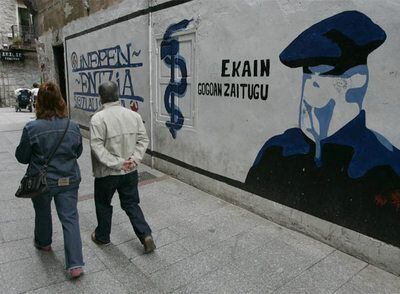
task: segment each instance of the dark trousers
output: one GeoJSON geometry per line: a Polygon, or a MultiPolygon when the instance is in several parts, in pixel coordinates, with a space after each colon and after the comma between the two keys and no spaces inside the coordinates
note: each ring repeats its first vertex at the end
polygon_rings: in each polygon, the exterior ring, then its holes
{"type": "Polygon", "coordinates": [[[135,171],[125,175],[110,176],[99,178],[95,178],[95,202],[98,225],[95,231],[96,238],[101,241],[105,242],[109,242],[110,238],[113,208],[111,204],[112,198],[115,192],[118,191],[121,207],[127,214],[133,227],[135,233],[141,242],[143,241],[144,237],[151,235],[151,230],[147,222],[139,205],[138,180],[138,172],[135,171]]]}

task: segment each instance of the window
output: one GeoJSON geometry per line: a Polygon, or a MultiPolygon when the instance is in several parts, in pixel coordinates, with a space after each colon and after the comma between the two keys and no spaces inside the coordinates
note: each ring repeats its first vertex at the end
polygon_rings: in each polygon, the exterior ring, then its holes
{"type": "MultiPolygon", "coordinates": [[[[175,103],[179,108],[184,118],[183,127],[187,127],[191,128],[195,127],[196,121],[196,109],[194,77],[195,67],[195,60],[194,56],[195,44],[195,32],[186,32],[173,34],[179,43],[179,52],[176,58],[180,58],[180,60],[184,62],[187,72],[186,82],[187,82],[186,90],[182,96],[175,95],[175,103]]],[[[161,44],[163,39],[158,37],[157,42],[156,59],[157,57],[157,79],[156,83],[157,87],[156,96],[156,120],[160,122],[170,121],[171,117],[171,114],[167,112],[164,100],[169,98],[164,97],[168,85],[171,84],[171,66],[165,63],[161,58],[161,44]]],[[[177,65],[174,72],[174,79],[177,86],[180,84],[182,76],[182,69],[177,65]]]]}

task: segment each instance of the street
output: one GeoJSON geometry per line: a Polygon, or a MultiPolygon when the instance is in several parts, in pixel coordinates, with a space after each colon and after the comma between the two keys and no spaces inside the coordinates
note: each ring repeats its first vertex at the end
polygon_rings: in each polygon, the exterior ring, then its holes
{"type": "Polygon", "coordinates": [[[362,293],[400,293],[400,278],[299,233],[284,228],[254,214],[197,189],[144,165],[139,167],[141,207],[152,228],[157,250],[152,254],[144,256],[142,246],[134,234],[128,218],[120,207],[117,194],[113,198],[114,209],[111,245],[103,247],[94,244],[90,239],[90,233],[97,227],[93,196],[93,182],[88,141],[84,138],[84,152],[79,160],[82,176],[78,205],[86,266],[82,277],[71,282],[63,269],[64,259],[62,229],[53,204],[53,253],[38,251],[33,246],[34,213],[31,201],[27,199],[16,199],[14,194],[27,167],[17,162],[14,155],[24,124],[34,118],[34,114],[27,112],[17,112],[12,108],[0,108],[0,158],[1,162],[0,177],[0,293],[249,293],[332,293],[339,294],[362,293]]]}

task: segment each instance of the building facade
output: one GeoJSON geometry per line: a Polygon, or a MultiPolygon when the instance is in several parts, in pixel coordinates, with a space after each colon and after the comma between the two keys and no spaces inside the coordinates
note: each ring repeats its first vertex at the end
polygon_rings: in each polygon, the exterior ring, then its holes
{"type": "Polygon", "coordinates": [[[399,54],[398,15],[400,7],[389,1],[341,0],[256,0],[242,1],[188,0],[126,1],[51,1],[52,5],[38,5],[39,57],[45,79],[65,79],[65,91],[72,117],[86,131],[90,117],[100,106],[97,89],[102,80],[114,80],[119,86],[121,104],[141,113],[151,140],[147,159],[152,165],[196,186],[239,204],[274,221],[303,232],[372,263],[396,273],[400,272],[400,259],[391,258],[400,254],[400,232],[394,229],[400,225],[400,149],[398,86],[400,62],[399,54]],[[55,47],[64,54],[55,54],[55,47]]]}
{"type": "Polygon", "coordinates": [[[34,29],[34,20],[30,10],[23,1],[11,0],[1,0],[0,3],[0,57],[0,106],[13,106],[15,101],[14,89],[23,88],[31,88],[34,82],[40,82],[40,78],[37,58],[35,41],[36,37],[34,29]]]}
{"type": "Polygon", "coordinates": [[[96,14],[96,12],[104,10],[113,5],[120,3],[123,0],[101,0],[97,1],[81,0],[30,0],[29,3],[38,12],[35,18],[36,22],[35,26],[40,37],[37,46],[38,60],[42,81],[57,81],[60,85],[63,96],[66,97],[66,87],[64,61],[64,27],[74,21],[83,18],[96,14]]]}

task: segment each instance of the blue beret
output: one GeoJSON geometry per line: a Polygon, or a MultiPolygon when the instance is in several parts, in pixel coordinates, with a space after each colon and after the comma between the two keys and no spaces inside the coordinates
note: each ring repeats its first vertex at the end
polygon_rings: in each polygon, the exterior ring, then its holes
{"type": "Polygon", "coordinates": [[[363,13],[356,11],[346,11],[323,20],[315,24],[303,32],[292,42],[284,49],[280,55],[280,59],[282,63],[291,68],[303,67],[306,72],[310,66],[325,65],[330,65],[334,67],[332,70],[324,74],[336,75],[340,75],[350,68],[362,64],[366,64],[368,55],[385,41],[386,37],[385,31],[363,13]]]}

